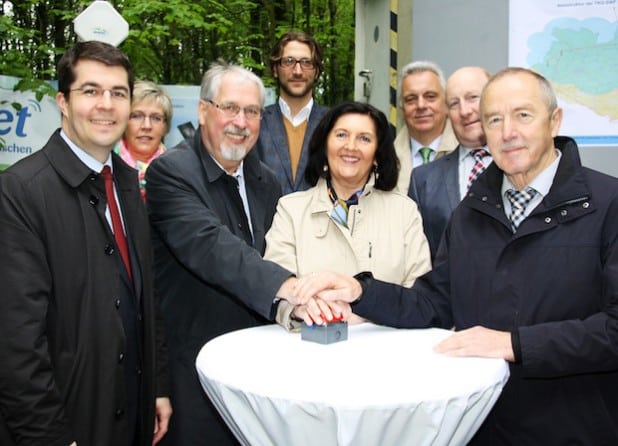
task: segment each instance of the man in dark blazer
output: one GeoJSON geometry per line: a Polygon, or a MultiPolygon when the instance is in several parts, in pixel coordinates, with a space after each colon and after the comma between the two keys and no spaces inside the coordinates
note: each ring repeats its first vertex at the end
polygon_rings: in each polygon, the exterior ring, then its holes
{"type": "Polygon", "coordinates": [[[618,179],[582,166],[575,140],[557,135],[563,116],[550,82],[536,72],[521,68],[506,68],[492,77],[484,89],[481,100],[481,117],[486,138],[494,160],[453,213],[442,241],[434,270],[417,279],[410,289],[372,279],[365,272],[356,279],[325,274],[304,278],[299,287],[312,297],[322,287],[337,287],[334,291],[319,294],[325,298],[351,301],[354,313],[381,324],[410,328],[437,326],[457,330],[433,349],[449,356],[502,358],[509,363],[510,376],[500,396],[470,445],[618,445],[618,230],[618,179]]]}
{"type": "Polygon", "coordinates": [[[450,121],[456,138],[459,144],[457,149],[430,163],[416,167],[412,172],[408,194],[417,204],[422,215],[425,234],[429,243],[432,262],[435,258],[439,243],[452,213],[466,194],[471,184],[491,162],[491,157],[486,147],[486,142],[480,121],[479,102],[481,93],[491,74],[479,67],[463,67],[454,72],[449,78],[446,85],[446,102],[450,121]]]}
{"type": "Polygon", "coordinates": [[[173,446],[238,444],[202,389],[194,363],[201,347],[212,338],[231,331],[263,324],[272,319],[276,310],[276,298],[284,298],[290,294],[295,280],[288,271],[261,258],[265,248],[265,233],[270,227],[280,193],[280,187],[272,171],[259,160],[256,152],[251,150],[257,138],[265,92],[263,84],[257,76],[239,66],[215,64],[204,75],[198,109],[199,128],[192,140],[187,140],[154,161],[146,172],[147,203],[152,230],[156,260],[157,286],[163,300],[163,311],[169,342],[172,383],[172,402],[175,412],[168,435],[164,441],[173,446]]]}
{"type": "Polygon", "coordinates": [[[308,158],[308,144],[315,128],[326,112],[326,108],[314,102],[313,90],[323,68],[321,47],[313,37],[303,32],[289,31],[280,38],[274,47],[270,57],[270,66],[272,74],[278,81],[279,89],[279,98],[277,102],[265,108],[262,119],[259,137],[256,147],[260,159],[274,171],[281,186],[283,195],[310,188],[303,177],[308,158]]]}
{"type": "Polygon", "coordinates": [[[136,172],[111,151],[128,123],[133,82],[131,66],[125,55],[113,46],[98,42],[79,43],[67,51],[58,63],[58,102],[62,117],[62,126],[41,150],[17,163],[0,175],[0,310],[0,444],[7,446],[20,444],[39,445],[150,446],[165,434],[171,413],[166,372],[167,362],[162,323],[155,300],[152,253],[147,215],[140,197],[136,172]],[[102,171],[104,167],[112,172],[115,182],[106,184],[111,195],[115,191],[117,206],[108,201],[102,171]],[[123,225],[112,217],[118,206],[123,225]]]}

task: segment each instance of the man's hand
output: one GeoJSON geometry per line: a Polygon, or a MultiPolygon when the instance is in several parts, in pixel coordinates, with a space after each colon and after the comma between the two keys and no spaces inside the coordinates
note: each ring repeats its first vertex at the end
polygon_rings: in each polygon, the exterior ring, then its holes
{"type": "Polygon", "coordinates": [[[342,275],[337,273],[325,271],[326,272],[313,273],[299,279],[295,287],[294,292],[298,301],[302,303],[306,303],[312,298],[316,296],[325,301],[330,302],[334,302],[338,301],[345,302],[353,302],[359,298],[362,293],[362,288],[359,282],[351,276],[342,275]]]}
{"type": "Polygon", "coordinates": [[[501,358],[510,362],[514,362],[514,354],[511,341],[511,333],[494,330],[479,326],[468,329],[457,332],[434,347],[435,352],[455,357],[474,357],[501,358]]]}
{"type": "Polygon", "coordinates": [[[304,305],[296,306],[293,311],[293,316],[304,321],[308,325],[317,324],[322,325],[335,319],[347,320],[351,314],[351,309],[348,303],[338,301],[334,302],[326,302],[318,298],[312,298],[304,305]]]}
{"type": "Polygon", "coordinates": [[[300,301],[296,296],[295,291],[297,284],[299,280],[295,277],[290,277],[283,282],[276,294],[276,297],[287,301],[293,305],[303,305],[307,303],[308,299],[304,301],[300,301]]]}
{"type": "Polygon", "coordinates": [[[169,421],[172,414],[172,407],[169,398],[162,397],[156,398],[155,407],[155,418],[154,429],[153,446],[157,444],[163,437],[168,431],[169,421]]]}

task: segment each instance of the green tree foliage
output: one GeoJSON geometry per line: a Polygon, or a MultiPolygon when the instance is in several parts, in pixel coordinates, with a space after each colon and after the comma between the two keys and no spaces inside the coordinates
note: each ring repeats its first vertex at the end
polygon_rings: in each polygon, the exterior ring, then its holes
{"type": "MultiPolygon", "coordinates": [[[[267,85],[276,84],[268,69],[268,55],[278,36],[290,29],[304,30],[314,35],[324,48],[325,58],[325,69],[316,91],[318,102],[331,105],[353,97],[354,33],[354,0],[148,0],[112,0],[111,3],[129,23],[130,35],[119,47],[132,59],[136,76],[164,84],[199,84],[203,73],[214,60],[221,59],[248,67],[262,77],[267,85]]],[[[0,73],[23,78],[17,88],[21,90],[35,90],[39,96],[54,93],[45,80],[55,79],[55,67],[60,54],[77,39],[73,30],[72,21],[92,1],[86,0],[0,0],[0,73]]]]}

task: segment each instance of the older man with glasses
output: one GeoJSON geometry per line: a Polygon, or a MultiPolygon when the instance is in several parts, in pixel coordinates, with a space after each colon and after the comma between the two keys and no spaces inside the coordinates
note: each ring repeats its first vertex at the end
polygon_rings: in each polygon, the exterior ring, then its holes
{"type": "Polygon", "coordinates": [[[265,93],[264,85],[257,76],[239,66],[216,64],[207,71],[203,79],[198,110],[199,128],[193,139],[187,140],[153,161],[146,174],[147,201],[156,259],[156,284],[162,300],[163,315],[168,336],[173,401],[176,406],[167,444],[177,446],[203,444],[232,445],[236,442],[201,388],[195,367],[195,361],[200,348],[209,340],[224,333],[265,323],[272,319],[276,311],[278,299],[289,297],[296,279],[286,270],[261,258],[265,248],[264,234],[270,227],[280,193],[280,187],[274,175],[260,160],[253,149],[259,133],[265,93]]]}
{"type": "Polygon", "coordinates": [[[275,172],[281,186],[283,194],[306,189],[310,187],[303,177],[308,158],[308,143],[315,128],[327,109],[315,103],[313,97],[314,86],[323,69],[321,47],[313,37],[303,32],[288,31],[276,42],[270,57],[270,66],[273,77],[277,80],[279,87],[279,98],[277,102],[267,107],[264,111],[257,148],[261,160],[275,172]]]}

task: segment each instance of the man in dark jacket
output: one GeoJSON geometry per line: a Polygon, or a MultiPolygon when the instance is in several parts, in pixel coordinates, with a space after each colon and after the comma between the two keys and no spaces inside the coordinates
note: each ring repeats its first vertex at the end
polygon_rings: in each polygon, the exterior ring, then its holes
{"type": "Polygon", "coordinates": [[[273,318],[276,307],[276,298],[289,297],[295,280],[288,271],[261,258],[265,248],[265,233],[270,227],[280,193],[280,187],[273,173],[258,158],[256,152],[251,150],[257,138],[265,92],[261,79],[242,67],[216,64],[205,73],[202,84],[198,112],[199,128],[194,137],[155,160],[147,170],[147,203],[153,234],[156,259],[157,287],[163,299],[163,313],[169,338],[172,385],[172,401],[175,413],[166,442],[174,446],[237,444],[234,438],[201,387],[195,366],[196,358],[202,346],[211,339],[226,332],[262,324],[273,318]]]}
{"type": "Polygon", "coordinates": [[[309,295],[326,286],[337,289],[320,293],[323,298],[351,301],[355,313],[376,322],[399,327],[454,327],[459,331],[435,347],[436,351],[453,356],[498,357],[509,361],[511,376],[501,395],[471,444],[492,445],[532,445],[545,444],[618,445],[618,179],[581,166],[576,142],[569,138],[556,136],[563,116],[548,80],[526,69],[512,68],[501,71],[490,80],[482,93],[481,112],[483,127],[494,162],[472,186],[469,194],[454,212],[437,255],[434,270],[416,281],[412,289],[399,288],[359,274],[356,280],[331,274],[306,278],[301,285],[309,295]]]}
{"type": "Polygon", "coordinates": [[[65,53],[58,65],[59,89],[57,100],[62,116],[62,124],[42,150],[20,161],[0,175],[0,365],[0,444],[106,446],[150,446],[165,434],[171,411],[166,373],[167,361],[162,324],[155,299],[152,254],[147,216],[138,190],[137,173],[111,152],[128,123],[133,77],[130,61],[116,47],[99,42],[85,42],[76,45],[65,53]]]}

